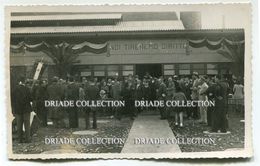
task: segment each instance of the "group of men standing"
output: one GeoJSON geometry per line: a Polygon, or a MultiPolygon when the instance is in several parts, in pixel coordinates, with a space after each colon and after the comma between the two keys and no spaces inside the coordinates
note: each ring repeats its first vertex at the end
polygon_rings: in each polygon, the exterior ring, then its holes
{"type": "MultiPolygon", "coordinates": [[[[194,100],[198,100],[203,101],[208,100],[216,103],[214,107],[206,107],[201,105],[199,108],[199,115],[200,119],[199,123],[206,124],[211,127],[211,132],[220,132],[218,131],[225,133],[227,132],[228,124],[227,116],[228,106],[228,101],[229,85],[227,81],[223,76],[217,75],[213,77],[209,77],[205,76],[200,77],[200,79],[196,72],[193,75],[193,84],[191,88],[192,92],[191,95],[191,99],[194,100]]],[[[198,114],[196,114],[196,109],[197,108],[193,108],[195,111],[193,111],[195,117],[198,117],[198,114]]]]}
{"type": "MultiPolygon", "coordinates": [[[[130,75],[121,80],[114,78],[103,79],[99,82],[97,78],[92,78],[88,79],[84,77],[79,81],[75,81],[72,76],[66,81],[57,77],[53,78],[49,84],[46,80],[36,81],[32,84],[26,83],[24,78],[20,80],[18,84],[12,91],[12,110],[17,122],[18,134],[20,140],[22,143],[22,126],[25,125],[25,137],[26,142],[30,142],[30,113],[33,109],[41,121],[43,126],[47,126],[47,120],[48,116],[52,120],[54,127],[65,127],[64,119],[67,111],[68,114],[69,124],[70,129],[79,127],[79,108],[75,107],[68,107],[65,111],[58,107],[51,107],[47,109],[44,105],[44,100],[104,100],[108,99],[117,100],[125,100],[125,108],[112,108],[110,115],[120,120],[124,114],[132,119],[140,112],[146,109],[159,109],[162,120],[163,119],[169,118],[169,111],[176,111],[175,117],[176,125],[180,114],[181,123],[180,127],[183,127],[183,112],[186,112],[187,118],[200,119],[200,123],[204,123],[210,125],[213,132],[226,132],[227,128],[227,104],[228,90],[229,86],[226,80],[218,75],[210,77],[204,76],[200,76],[195,71],[191,78],[184,76],[180,77],[176,76],[166,78],[162,77],[158,78],[152,77],[148,74],[144,76],[142,80],[137,76],[130,75]],[[208,107],[202,106],[182,109],[166,108],[134,108],[134,100],[147,100],[151,101],[158,100],[175,100],[210,100],[215,102],[215,107],[208,107]]],[[[90,128],[90,115],[92,112],[93,122],[92,127],[97,129],[97,112],[98,108],[85,107],[80,109],[84,109],[85,115],[86,129],[90,128]]]]}

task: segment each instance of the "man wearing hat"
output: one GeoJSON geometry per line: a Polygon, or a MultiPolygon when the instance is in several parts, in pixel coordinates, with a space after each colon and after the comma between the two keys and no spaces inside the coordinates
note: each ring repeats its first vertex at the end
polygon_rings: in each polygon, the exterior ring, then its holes
{"type": "MultiPolygon", "coordinates": [[[[122,88],[121,90],[122,87],[120,82],[117,77],[116,77],[113,83],[112,84],[111,91],[111,95],[114,101],[115,100],[120,100],[121,98],[121,92],[122,88]]],[[[115,110],[114,114],[115,112],[115,117],[119,120],[121,120],[121,112],[122,112],[119,107],[115,107],[114,110],[115,110]]]]}
{"type": "MultiPolygon", "coordinates": [[[[79,86],[74,82],[74,78],[70,76],[69,81],[67,88],[67,100],[75,101],[73,102],[75,103],[79,98],[79,86]]],[[[72,128],[77,128],[79,124],[78,121],[78,108],[75,106],[73,106],[68,108],[69,120],[69,127],[72,128]]]]}
{"type": "Polygon", "coordinates": [[[30,102],[32,102],[32,98],[31,96],[30,89],[24,85],[25,79],[23,78],[22,77],[19,81],[19,83],[15,88],[12,94],[12,110],[14,115],[17,122],[18,134],[19,143],[22,143],[23,141],[23,126],[24,124],[25,132],[25,142],[28,143],[31,141],[30,132],[30,114],[32,110],[30,102]]]}
{"type": "MultiPolygon", "coordinates": [[[[49,96],[49,100],[54,100],[59,101],[63,100],[65,96],[64,92],[62,88],[58,82],[58,77],[54,76],[56,77],[53,77],[51,85],[50,84],[47,88],[47,91],[49,96]]],[[[60,108],[58,107],[51,107],[49,108],[50,114],[50,116],[53,122],[54,127],[64,127],[64,120],[63,122],[64,113],[63,111],[59,111],[60,108]]]]}
{"type": "MultiPolygon", "coordinates": [[[[197,72],[193,72],[192,78],[193,80],[193,84],[191,88],[192,92],[191,97],[192,100],[197,100],[199,99],[198,88],[199,84],[200,86],[199,76],[197,72]]],[[[193,107],[192,114],[193,112],[193,118],[196,119],[199,117],[198,111],[198,107],[193,107]]]]}
{"type": "MultiPolygon", "coordinates": [[[[89,100],[95,101],[99,99],[99,90],[95,83],[94,79],[90,79],[89,84],[86,88],[86,99],[89,100]]],[[[93,114],[93,129],[96,129],[97,127],[96,110],[96,109],[92,107],[93,108],[87,108],[85,120],[86,120],[86,129],[89,129],[90,125],[90,112],[94,113],[93,114]]]]}
{"type": "Polygon", "coordinates": [[[211,132],[218,132],[220,129],[220,132],[225,133],[227,132],[228,124],[227,116],[227,112],[225,108],[226,102],[225,100],[226,96],[226,91],[227,87],[221,82],[221,78],[224,78],[219,75],[216,75],[215,78],[216,85],[215,86],[215,108],[213,112],[212,113],[212,127],[211,132]]]}
{"type": "MultiPolygon", "coordinates": [[[[160,100],[165,101],[166,99],[166,92],[167,94],[166,86],[163,80],[163,78],[160,78],[158,81],[159,85],[158,92],[158,100],[160,100]]],[[[165,112],[166,112],[165,107],[160,107],[159,110],[160,110],[161,120],[162,120],[166,119],[166,115],[167,116],[165,112]]]]}

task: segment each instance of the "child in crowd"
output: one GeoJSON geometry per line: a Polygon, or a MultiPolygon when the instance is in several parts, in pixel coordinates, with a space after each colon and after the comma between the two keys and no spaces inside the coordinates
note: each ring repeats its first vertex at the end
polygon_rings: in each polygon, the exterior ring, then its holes
{"type": "MultiPolygon", "coordinates": [[[[175,124],[177,127],[180,123],[180,127],[183,127],[183,117],[184,107],[176,107],[175,110],[175,124]]],[[[173,100],[181,103],[182,102],[184,101],[185,103],[187,100],[187,99],[185,95],[182,91],[180,87],[181,86],[176,86],[175,89],[176,87],[176,91],[173,96],[173,100]]]]}

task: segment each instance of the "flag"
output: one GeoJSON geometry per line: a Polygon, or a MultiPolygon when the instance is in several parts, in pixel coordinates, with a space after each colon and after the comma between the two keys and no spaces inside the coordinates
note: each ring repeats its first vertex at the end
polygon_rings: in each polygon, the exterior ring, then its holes
{"type": "Polygon", "coordinates": [[[43,63],[41,62],[39,62],[37,66],[36,71],[34,75],[33,79],[36,80],[39,78],[40,73],[43,66],[43,63]]]}

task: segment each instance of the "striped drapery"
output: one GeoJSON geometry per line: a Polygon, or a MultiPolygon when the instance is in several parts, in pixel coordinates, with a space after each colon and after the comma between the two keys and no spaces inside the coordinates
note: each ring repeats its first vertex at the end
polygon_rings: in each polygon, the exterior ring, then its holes
{"type": "Polygon", "coordinates": [[[188,39],[188,45],[194,48],[206,47],[211,50],[217,50],[224,47],[225,45],[227,48],[238,47],[236,46],[241,46],[246,42],[243,40],[232,40],[225,38],[224,37],[217,40],[211,40],[205,37],[205,38],[194,40],[192,40],[188,39]]]}
{"type": "Polygon", "coordinates": [[[23,41],[15,45],[11,45],[10,48],[12,52],[17,53],[22,52],[25,50],[34,52],[46,50],[50,49],[52,47],[61,47],[70,45],[71,51],[76,54],[84,52],[89,52],[97,54],[99,54],[107,52],[107,48],[108,44],[106,43],[97,44],[88,42],[86,41],[79,44],[70,44],[66,42],[62,42],[58,44],[53,45],[49,44],[44,41],[41,42],[36,44],[28,44],[23,41]]]}

